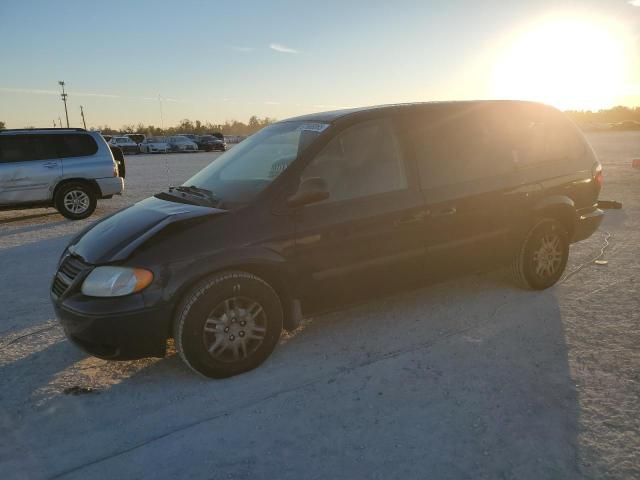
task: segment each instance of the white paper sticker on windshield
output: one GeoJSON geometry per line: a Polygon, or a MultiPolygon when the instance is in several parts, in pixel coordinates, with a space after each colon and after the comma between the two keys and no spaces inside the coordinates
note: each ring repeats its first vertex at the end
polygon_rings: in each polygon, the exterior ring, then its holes
{"type": "Polygon", "coordinates": [[[329,125],[330,124],[318,123],[306,123],[301,125],[296,129],[299,131],[312,131],[320,133],[326,129],[329,125]]]}

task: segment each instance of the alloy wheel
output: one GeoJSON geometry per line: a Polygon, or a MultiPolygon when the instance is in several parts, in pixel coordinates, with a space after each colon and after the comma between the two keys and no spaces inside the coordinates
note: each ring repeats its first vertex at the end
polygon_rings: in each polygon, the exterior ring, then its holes
{"type": "Polygon", "coordinates": [[[561,246],[561,239],[557,234],[549,233],[542,237],[539,248],[533,252],[533,261],[536,274],[540,277],[551,277],[556,274],[562,264],[563,254],[561,246]]]}
{"type": "Polygon", "coordinates": [[[87,193],[81,190],[71,190],[64,195],[63,201],[64,207],[70,212],[74,214],[81,214],[87,211],[90,205],[90,199],[87,193]]]}
{"type": "Polygon", "coordinates": [[[267,328],[267,319],[263,308],[257,301],[244,297],[229,297],[215,307],[208,316],[204,324],[204,339],[205,347],[211,356],[221,362],[229,363],[241,361],[247,358],[258,349],[265,339],[267,328]]]}

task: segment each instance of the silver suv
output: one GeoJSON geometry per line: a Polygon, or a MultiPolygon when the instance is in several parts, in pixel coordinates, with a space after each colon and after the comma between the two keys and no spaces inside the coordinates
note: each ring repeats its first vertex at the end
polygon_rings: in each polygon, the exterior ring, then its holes
{"type": "Polygon", "coordinates": [[[90,216],[96,208],[97,199],[111,198],[115,194],[121,194],[124,187],[124,180],[119,175],[118,166],[108,145],[99,133],[78,129],[31,129],[27,130],[0,130],[0,209],[35,208],[45,206],[53,206],[65,217],[74,220],[84,219],[90,216]]]}

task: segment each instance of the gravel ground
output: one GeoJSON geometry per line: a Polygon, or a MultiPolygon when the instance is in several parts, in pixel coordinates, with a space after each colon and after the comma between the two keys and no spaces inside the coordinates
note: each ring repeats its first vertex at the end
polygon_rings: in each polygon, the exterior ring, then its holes
{"type": "Polygon", "coordinates": [[[175,356],[131,362],[108,362],[85,356],[66,341],[55,320],[47,291],[57,258],[70,236],[98,217],[182,181],[211,161],[215,154],[128,157],[126,195],[99,203],[95,218],[71,223],[48,209],[0,213],[0,470],[3,478],[306,478],[640,478],[640,296],[638,286],[640,267],[640,169],[631,168],[631,159],[640,157],[640,133],[595,133],[589,137],[605,167],[605,185],[601,198],[623,201],[623,210],[609,211],[600,231],[572,248],[567,279],[549,291],[531,292],[513,288],[502,271],[465,276],[433,286],[391,296],[307,320],[299,330],[283,338],[280,346],[262,368],[224,381],[208,381],[190,373],[175,356]],[[64,395],[64,389],[75,386],[94,388],[90,395],[64,395]],[[606,267],[591,262],[605,248],[606,267]]]}

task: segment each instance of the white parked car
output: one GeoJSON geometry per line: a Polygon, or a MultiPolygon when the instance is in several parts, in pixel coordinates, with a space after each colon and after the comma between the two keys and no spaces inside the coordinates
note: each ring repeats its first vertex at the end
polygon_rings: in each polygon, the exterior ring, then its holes
{"type": "Polygon", "coordinates": [[[138,145],[141,153],[168,153],[171,149],[169,144],[164,137],[148,137],[138,145]]]}
{"type": "Polygon", "coordinates": [[[176,152],[198,152],[198,145],[187,137],[176,135],[177,136],[172,136],[167,139],[171,151],[176,152]]]}
{"type": "Polygon", "coordinates": [[[110,145],[115,146],[120,148],[124,154],[130,154],[128,153],[138,154],[139,152],[138,144],[137,144],[130,138],[126,136],[113,136],[109,142],[110,145]]]}

